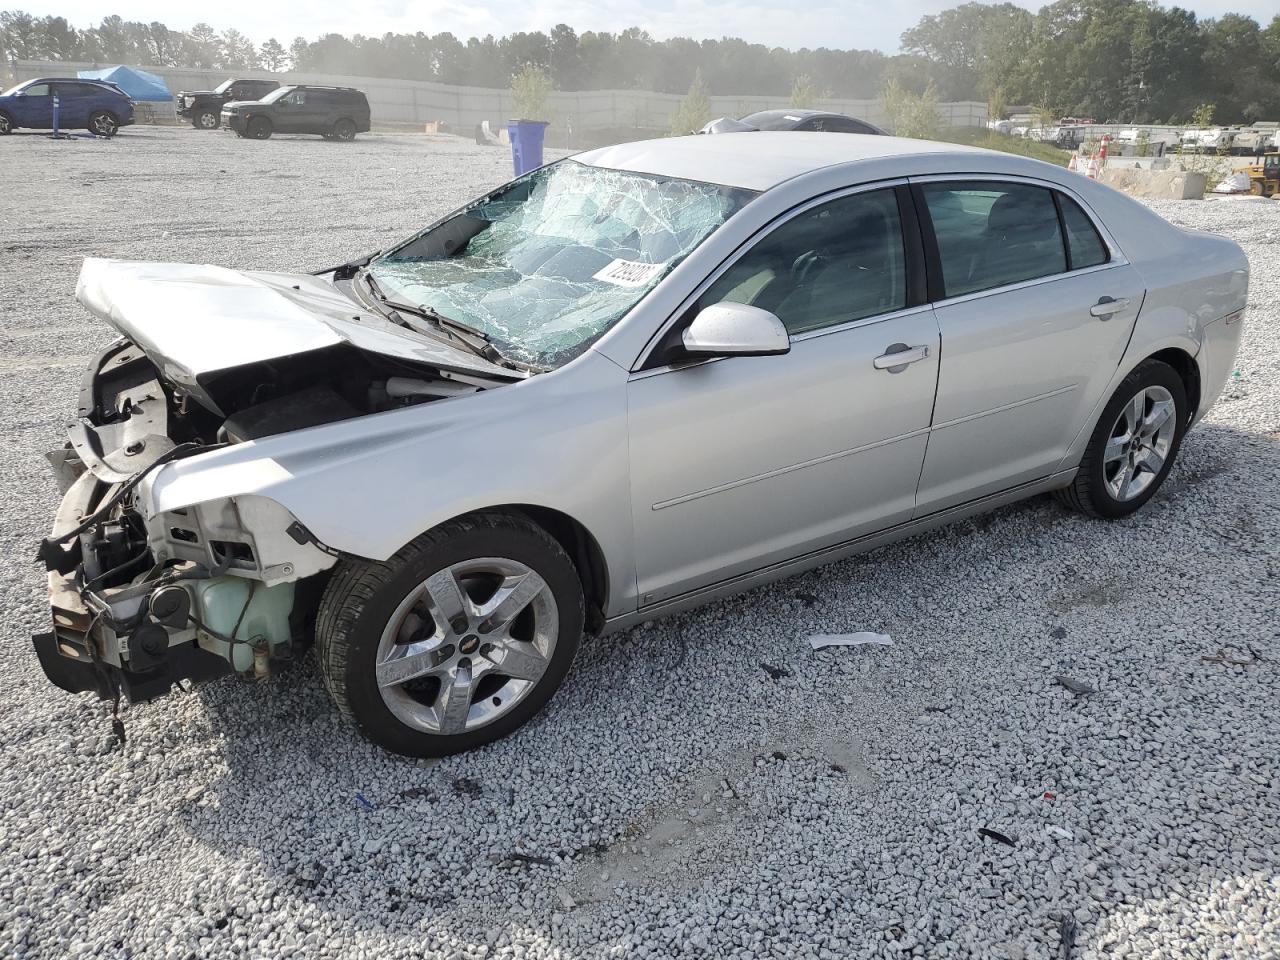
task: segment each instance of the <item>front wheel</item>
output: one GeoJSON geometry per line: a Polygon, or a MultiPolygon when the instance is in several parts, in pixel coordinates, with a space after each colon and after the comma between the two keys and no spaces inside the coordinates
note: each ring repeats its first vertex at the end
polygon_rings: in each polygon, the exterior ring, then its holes
{"type": "Polygon", "coordinates": [[[216,130],[220,125],[220,115],[212,111],[202,111],[193,119],[193,124],[197,129],[210,130],[216,130]]]}
{"type": "Polygon", "coordinates": [[[1056,493],[1071,508],[1094,517],[1117,519],[1132,514],[1149,501],[1166,478],[1176,458],[1189,416],[1185,388],[1180,376],[1169,364],[1150,359],[1138,365],[1121,383],[1102,413],[1072,485],[1056,493]]]}
{"type": "Polygon", "coordinates": [[[503,514],[479,514],[447,523],[413,541],[385,563],[342,561],[326,589],[317,618],[317,645],[327,687],[338,708],[368,739],[387,749],[411,757],[441,756],[468,750],[504,737],[526,723],[548,702],[569,669],[583,631],[584,603],[580,581],[572,561],[552,537],[527,518],[503,514]]]}
{"type": "Polygon", "coordinates": [[[353,121],[349,119],[340,119],[335,124],[332,130],[332,134],[334,139],[342,141],[349,141],[353,140],[356,134],[356,127],[353,121]]]}
{"type": "Polygon", "coordinates": [[[116,134],[119,124],[117,119],[110,111],[100,110],[92,113],[89,120],[88,129],[96,135],[109,138],[116,134]]]}

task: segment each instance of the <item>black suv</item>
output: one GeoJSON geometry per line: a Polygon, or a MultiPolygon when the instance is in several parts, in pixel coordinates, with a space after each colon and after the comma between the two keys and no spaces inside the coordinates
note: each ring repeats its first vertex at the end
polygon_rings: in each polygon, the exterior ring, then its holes
{"type": "Polygon", "coordinates": [[[280,88],[258,102],[231,102],[222,108],[221,121],[240,136],[252,139],[268,139],[274,132],[294,134],[316,134],[331,140],[352,140],[358,132],[367,132],[370,128],[370,109],[365,93],[352,88],[306,85],[293,85],[280,88]]]}
{"type": "Polygon", "coordinates": [[[231,78],[225,81],[212,91],[180,92],[176,98],[178,116],[187,119],[198,129],[215,129],[219,128],[222,106],[231,101],[257,101],[281,86],[276,80],[231,78]]]}

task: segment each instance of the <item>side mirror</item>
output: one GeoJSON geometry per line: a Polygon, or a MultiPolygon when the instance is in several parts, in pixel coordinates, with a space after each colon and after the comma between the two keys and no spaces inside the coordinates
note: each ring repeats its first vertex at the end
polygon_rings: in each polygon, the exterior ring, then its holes
{"type": "Polygon", "coordinates": [[[706,307],[700,311],[682,335],[682,342],[686,352],[695,356],[759,356],[785,354],[791,349],[788,333],[779,318],[771,312],[749,305],[726,301],[706,307]]]}

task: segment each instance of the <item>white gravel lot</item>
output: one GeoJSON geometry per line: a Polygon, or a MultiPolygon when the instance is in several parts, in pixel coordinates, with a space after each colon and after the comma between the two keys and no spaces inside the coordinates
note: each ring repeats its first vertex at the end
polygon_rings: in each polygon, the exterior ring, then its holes
{"type": "Polygon", "coordinates": [[[1137,517],[1115,524],[1087,521],[1041,498],[679,617],[586,645],[565,687],[542,716],[505,743],[427,767],[378,752],[337,720],[312,657],[260,685],[230,679],[125,712],[128,745],[115,750],[104,704],[58,691],[42,677],[27,635],[45,627],[44,577],[31,558],[58,499],[41,452],[60,443],[84,364],[109,335],[72,300],[79,260],[87,255],[303,270],[341,261],[404,235],[510,174],[506,153],[441,138],[375,134],[344,145],[308,138],[240,141],[228,134],[138,127],[109,142],[55,142],[34,134],[0,139],[0,671],[0,958],[723,957],[1280,958],[1280,643],[1277,639],[1280,504],[1280,203],[1256,200],[1156,204],[1171,221],[1229,235],[1246,247],[1254,270],[1244,347],[1224,398],[1186,442],[1165,490],[1137,517]],[[867,629],[891,633],[893,646],[810,651],[807,634],[867,629]],[[1096,692],[1075,695],[1055,678],[1082,680],[1096,692]],[[978,834],[981,827],[1010,837],[1013,847],[978,834]]]}

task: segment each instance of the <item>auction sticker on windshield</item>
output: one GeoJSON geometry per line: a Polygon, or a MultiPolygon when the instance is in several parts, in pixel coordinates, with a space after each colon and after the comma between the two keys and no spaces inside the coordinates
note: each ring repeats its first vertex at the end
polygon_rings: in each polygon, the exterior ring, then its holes
{"type": "Polygon", "coordinates": [[[665,269],[666,263],[647,263],[615,259],[593,275],[593,278],[624,287],[637,287],[647,285],[665,269]]]}

